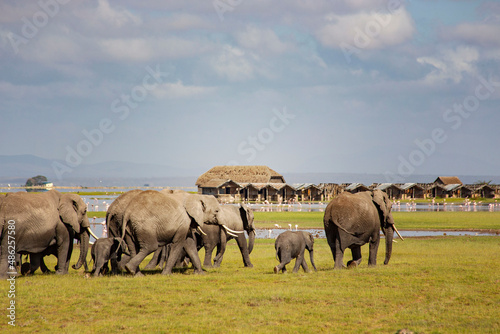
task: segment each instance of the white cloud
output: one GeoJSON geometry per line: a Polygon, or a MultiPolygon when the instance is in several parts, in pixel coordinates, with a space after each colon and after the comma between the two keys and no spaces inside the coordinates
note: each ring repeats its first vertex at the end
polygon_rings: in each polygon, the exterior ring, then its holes
{"type": "Polygon", "coordinates": [[[259,50],[259,52],[278,54],[281,54],[293,48],[280,40],[280,39],[272,29],[268,28],[259,28],[255,26],[247,26],[245,30],[235,33],[236,39],[239,45],[245,48],[255,50],[259,50]]]}
{"type": "Polygon", "coordinates": [[[98,42],[99,47],[105,55],[115,60],[136,61],[148,61],[154,59],[179,59],[203,54],[212,47],[209,43],[195,38],[189,39],[185,39],[177,37],[169,37],[165,38],[126,38],[104,39],[98,42]]]}
{"type": "Polygon", "coordinates": [[[130,23],[135,24],[141,23],[141,19],[137,16],[128,11],[122,7],[118,7],[112,8],[107,0],[98,0],[98,6],[95,12],[98,19],[102,22],[106,22],[118,28],[130,23]]]}
{"type": "Polygon", "coordinates": [[[449,40],[457,40],[469,44],[478,45],[487,48],[496,48],[500,47],[499,28],[499,24],[483,23],[464,23],[445,30],[442,34],[444,39],[449,40]]]}
{"type": "Polygon", "coordinates": [[[336,14],[329,14],[324,17],[326,22],[315,33],[317,38],[324,46],[332,48],[342,48],[342,45],[349,45],[358,49],[378,49],[399,44],[408,40],[412,37],[415,30],[413,21],[410,15],[403,7],[393,12],[386,11],[384,12],[362,12],[340,16],[336,14]]]}
{"type": "Polygon", "coordinates": [[[153,57],[153,51],[150,46],[147,40],[138,38],[136,39],[107,39],[99,41],[99,45],[103,52],[112,58],[118,60],[146,61],[153,57]]]}
{"type": "Polygon", "coordinates": [[[174,83],[164,83],[160,85],[152,91],[152,95],[156,96],[156,97],[161,99],[168,98],[184,98],[198,96],[213,93],[216,89],[212,87],[192,86],[185,86],[180,80],[174,83]]]}
{"type": "Polygon", "coordinates": [[[212,62],[212,66],[214,70],[219,76],[224,77],[230,81],[244,81],[253,78],[255,71],[253,66],[246,53],[240,49],[229,45],[225,45],[220,53],[212,62]]]}
{"type": "Polygon", "coordinates": [[[204,29],[209,28],[213,25],[205,19],[197,15],[186,13],[174,13],[167,21],[163,20],[165,25],[167,29],[170,29],[178,31],[182,30],[199,29],[204,29]]]}
{"type": "Polygon", "coordinates": [[[456,50],[450,49],[446,49],[440,52],[440,54],[436,57],[423,57],[417,58],[417,61],[422,64],[426,64],[430,65],[434,68],[431,72],[427,74],[423,80],[424,83],[433,84],[445,82],[451,80],[455,83],[459,83],[462,79],[464,73],[474,73],[476,70],[475,64],[479,58],[479,53],[476,48],[460,46],[456,50]]]}

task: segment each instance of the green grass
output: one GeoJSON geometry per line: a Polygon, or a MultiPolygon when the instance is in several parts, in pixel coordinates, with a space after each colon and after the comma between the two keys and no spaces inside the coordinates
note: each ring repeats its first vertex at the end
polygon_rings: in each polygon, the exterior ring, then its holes
{"type": "MultiPolygon", "coordinates": [[[[500,329],[500,297],[498,267],[500,260],[500,239],[496,237],[444,237],[424,239],[407,239],[394,245],[393,256],[388,266],[381,265],[385,246],[380,248],[377,267],[367,267],[367,245],[363,246],[363,263],[356,269],[333,272],[333,260],[325,239],[315,241],[315,256],[318,272],[274,275],[273,268],[277,263],[274,254],[274,240],[258,240],[251,256],[254,268],[243,268],[241,256],[234,241],[230,241],[221,269],[211,269],[204,275],[194,275],[192,269],[166,277],[154,272],[141,278],[123,276],[95,278],[85,278],[82,270],[77,271],[70,269],[70,274],[62,276],[36,274],[31,277],[19,277],[16,283],[16,331],[29,332],[93,333],[98,332],[229,333],[394,333],[404,328],[421,333],[498,333],[500,329]]],[[[1,280],[2,302],[1,312],[6,313],[8,284],[1,280]]],[[[6,316],[1,316],[0,331],[8,329],[6,316]]],[[[49,268],[55,264],[55,257],[47,257],[49,268]]],[[[76,262],[76,251],[72,263],[76,262]]]]}
{"type": "MultiPolygon", "coordinates": [[[[398,229],[414,230],[423,229],[437,229],[441,230],[450,229],[465,229],[470,230],[477,229],[500,230],[500,212],[451,212],[393,212],[393,216],[398,229]]],[[[289,223],[299,225],[299,228],[323,228],[323,212],[254,212],[256,228],[273,228],[276,223],[287,229],[289,223]]]]}
{"type": "Polygon", "coordinates": [[[87,214],[88,218],[92,219],[93,218],[105,218],[106,216],[106,211],[88,211],[87,214]]]}

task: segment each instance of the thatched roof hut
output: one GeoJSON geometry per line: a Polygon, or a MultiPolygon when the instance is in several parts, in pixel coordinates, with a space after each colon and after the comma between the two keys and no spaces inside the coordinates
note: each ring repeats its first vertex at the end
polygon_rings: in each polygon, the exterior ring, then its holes
{"type": "Polygon", "coordinates": [[[454,176],[449,177],[441,176],[434,181],[434,183],[442,185],[460,184],[461,185],[463,184],[461,180],[458,177],[454,176]]]}
{"type": "Polygon", "coordinates": [[[267,166],[216,166],[200,176],[196,182],[197,187],[213,180],[231,180],[238,183],[285,183],[284,177],[267,166]]]}

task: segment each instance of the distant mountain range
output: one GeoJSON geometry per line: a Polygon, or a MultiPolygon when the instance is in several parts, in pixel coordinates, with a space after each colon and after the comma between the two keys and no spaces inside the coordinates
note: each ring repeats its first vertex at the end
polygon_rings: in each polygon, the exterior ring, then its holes
{"type": "Polygon", "coordinates": [[[104,185],[109,186],[116,186],[118,182],[127,183],[126,186],[138,185],[140,186],[153,180],[162,179],[173,181],[173,179],[179,179],[174,183],[183,182],[189,182],[193,185],[196,180],[195,171],[154,164],[113,161],[95,164],[81,164],[74,168],[69,167],[65,161],[61,160],[53,160],[41,158],[33,155],[13,155],[11,156],[0,156],[0,184],[24,184],[28,178],[38,175],[43,175],[56,185],[64,185],[73,186],[77,185],[94,186],[104,185]],[[56,171],[53,166],[54,162],[60,166],[68,166],[67,172],[59,173],[63,177],[59,178],[56,171]]]}
{"type": "MultiPolygon", "coordinates": [[[[185,169],[162,165],[142,163],[122,162],[113,161],[95,164],[81,164],[63,175],[62,179],[58,178],[53,167],[54,161],[64,166],[66,161],[46,159],[31,155],[0,156],[0,185],[24,185],[28,178],[38,175],[44,175],[57,186],[85,186],[89,187],[104,186],[143,186],[147,184],[151,186],[194,187],[198,176],[205,171],[199,171],[192,169],[185,169]]],[[[375,183],[383,183],[388,182],[383,174],[324,173],[289,173],[277,171],[284,176],[286,182],[290,184],[297,183],[349,183],[356,182],[368,185],[375,183]]],[[[500,176],[468,175],[452,175],[459,177],[464,184],[472,184],[478,181],[490,181],[494,184],[500,184],[500,176]]],[[[405,182],[431,183],[439,176],[452,176],[450,175],[421,175],[415,174],[406,178],[405,182]]]]}

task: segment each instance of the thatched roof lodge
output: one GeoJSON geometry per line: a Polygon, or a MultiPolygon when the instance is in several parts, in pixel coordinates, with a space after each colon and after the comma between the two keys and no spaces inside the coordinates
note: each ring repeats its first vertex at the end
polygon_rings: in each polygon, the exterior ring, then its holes
{"type": "Polygon", "coordinates": [[[220,198],[254,200],[258,200],[281,201],[295,198],[295,188],[287,184],[283,176],[267,166],[216,166],[200,176],[196,182],[199,193],[213,195],[220,198]]]}
{"type": "Polygon", "coordinates": [[[500,188],[494,185],[484,184],[464,185],[457,176],[438,176],[433,183],[375,183],[369,186],[358,183],[346,183],[342,184],[330,183],[323,183],[316,185],[311,183],[287,184],[283,176],[267,166],[216,166],[200,176],[196,182],[199,193],[213,195],[226,202],[237,200],[256,201],[266,201],[282,202],[291,200],[300,201],[320,201],[329,200],[345,191],[353,193],[374,189],[379,189],[386,192],[391,199],[407,199],[440,197],[445,198],[462,198],[471,197],[500,198],[500,188]]]}
{"type": "Polygon", "coordinates": [[[463,184],[461,180],[458,177],[454,176],[439,176],[434,182],[435,184],[444,185],[458,184],[462,185],[463,184]]]}
{"type": "Polygon", "coordinates": [[[286,183],[283,176],[270,168],[266,166],[216,166],[200,176],[196,182],[197,187],[209,181],[218,179],[219,180],[231,180],[238,183],[286,183]]]}

